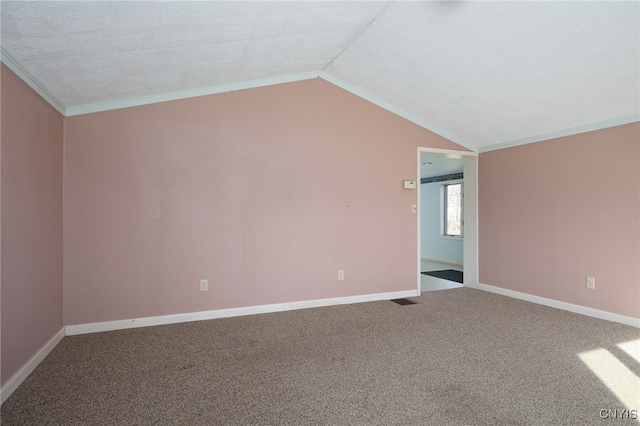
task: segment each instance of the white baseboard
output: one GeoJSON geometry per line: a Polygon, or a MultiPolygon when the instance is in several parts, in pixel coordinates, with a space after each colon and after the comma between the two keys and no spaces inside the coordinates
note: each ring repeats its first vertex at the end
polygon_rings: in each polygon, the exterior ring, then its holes
{"type": "Polygon", "coordinates": [[[143,318],[66,326],[62,328],[16,373],[0,388],[0,404],[4,403],[10,396],[65,336],[132,328],[221,318],[295,310],[300,309],[394,299],[419,296],[416,290],[403,291],[334,298],[247,307],[236,308],[143,318]]]}
{"type": "Polygon", "coordinates": [[[65,328],[63,327],[19,370],[4,384],[0,390],[0,404],[4,403],[20,385],[33,371],[40,363],[65,336],[65,328]]]}
{"type": "Polygon", "coordinates": [[[316,300],[235,308],[198,312],[151,317],[83,324],[66,326],[66,336],[99,332],[176,323],[224,318],[239,316],[286,311],[309,308],[377,301],[419,296],[418,290],[403,291],[323,299],[316,300]]]}
{"type": "Polygon", "coordinates": [[[434,261],[451,264],[456,266],[463,267],[463,262],[462,262],[455,260],[441,258],[433,257],[424,257],[424,256],[420,258],[427,261],[434,261]]]}
{"type": "Polygon", "coordinates": [[[532,295],[485,284],[479,283],[478,289],[531,302],[567,311],[605,320],[624,324],[638,328],[640,328],[640,318],[636,318],[613,313],[583,306],[532,295]]]}

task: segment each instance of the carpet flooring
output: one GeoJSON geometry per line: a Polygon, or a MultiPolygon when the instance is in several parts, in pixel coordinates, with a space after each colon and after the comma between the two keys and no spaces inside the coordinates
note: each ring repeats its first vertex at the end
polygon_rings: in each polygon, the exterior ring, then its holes
{"type": "Polygon", "coordinates": [[[616,396],[582,361],[580,354],[597,349],[609,351],[632,372],[619,378],[621,387],[629,387],[640,373],[638,362],[623,354],[618,344],[640,338],[639,329],[468,288],[432,292],[410,299],[418,303],[404,306],[388,301],[354,304],[72,336],[65,337],[1,407],[1,425],[439,425],[552,425],[639,424],[636,420],[601,419],[601,410],[626,408],[616,396]]]}
{"type": "Polygon", "coordinates": [[[463,283],[463,272],[451,269],[444,270],[430,271],[422,272],[422,274],[439,278],[460,283],[463,283]]]}

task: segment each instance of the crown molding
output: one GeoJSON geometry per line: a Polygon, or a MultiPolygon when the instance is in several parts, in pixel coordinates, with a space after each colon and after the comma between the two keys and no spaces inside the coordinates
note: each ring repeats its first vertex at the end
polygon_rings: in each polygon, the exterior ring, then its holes
{"type": "Polygon", "coordinates": [[[67,107],[61,102],[36,78],[12,57],[4,48],[0,46],[0,62],[15,74],[63,116],[67,117],[124,108],[222,93],[306,80],[320,78],[369,102],[455,143],[475,153],[482,153],[593,131],[636,122],[640,121],[640,114],[634,114],[529,137],[490,145],[474,149],[473,144],[461,140],[456,136],[390,103],[377,98],[365,90],[349,84],[323,71],[313,71],[206,87],[112,101],[67,107]]]}
{"type": "Polygon", "coordinates": [[[508,148],[564,137],[608,128],[632,123],[640,121],[640,114],[633,114],[579,126],[539,135],[486,146],[479,149],[479,153],[481,153],[508,148]]]}
{"type": "Polygon", "coordinates": [[[36,79],[27,71],[8,53],[2,48],[2,62],[65,117],[87,114],[177,100],[222,93],[306,80],[320,78],[413,123],[468,149],[475,151],[469,144],[458,141],[456,137],[393,105],[326,73],[314,71],[246,81],[158,94],[70,107],[66,107],[60,102],[36,79]]]}
{"type": "Polygon", "coordinates": [[[178,91],[106,102],[83,105],[75,107],[70,107],[66,109],[66,116],[72,116],[105,111],[177,100],[241,90],[306,80],[318,78],[318,72],[305,72],[288,75],[245,81],[237,83],[224,84],[201,88],[178,91]]]}
{"type": "Polygon", "coordinates": [[[345,90],[384,109],[434,133],[446,139],[474,152],[478,150],[469,143],[461,140],[456,136],[436,126],[410,113],[376,97],[364,90],[353,86],[323,71],[318,74],[320,78],[345,90]]]}
{"type": "Polygon", "coordinates": [[[33,76],[21,65],[2,47],[0,47],[0,60],[4,65],[21,79],[39,95],[62,115],[66,116],[66,107],[52,94],[51,94],[39,80],[33,76]]]}
{"type": "Polygon", "coordinates": [[[60,102],[36,79],[2,48],[2,62],[28,85],[64,116],[68,117],[106,111],[202,96],[222,93],[319,78],[324,80],[411,122],[470,150],[476,151],[467,144],[459,141],[456,137],[395,106],[345,82],[322,71],[314,71],[246,81],[158,94],[70,107],[66,107],[60,102]]]}

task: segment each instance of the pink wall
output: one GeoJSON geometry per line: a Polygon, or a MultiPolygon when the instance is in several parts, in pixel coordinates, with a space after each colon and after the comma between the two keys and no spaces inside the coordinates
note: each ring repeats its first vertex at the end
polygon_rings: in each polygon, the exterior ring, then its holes
{"type": "Polygon", "coordinates": [[[62,292],[63,288],[62,203],[63,117],[10,72],[2,66],[1,84],[2,120],[1,135],[1,196],[2,212],[1,223],[2,271],[1,339],[2,365],[1,379],[2,385],[14,374],[63,327],[63,311],[62,292]]]}
{"type": "Polygon", "coordinates": [[[318,79],[67,118],[65,130],[65,325],[112,320],[416,289],[416,216],[410,211],[416,201],[416,192],[402,189],[402,179],[416,179],[416,146],[463,149],[438,136],[322,80],[318,79]],[[209,292],[199,292],[199,279],[209,279],[209,292]],[[346,271],[346,281],[337,281],[338,268],[346,271]]]}
{"type": "Polygon", "coordinates": [[[481,283],[633,317],[640,318],[640,178],[640,123],[626,125],[482,154],[479,158],[479,279],[481,283]],[[596,290],[586,289],[585,276],[596,277],[596,290]]]}

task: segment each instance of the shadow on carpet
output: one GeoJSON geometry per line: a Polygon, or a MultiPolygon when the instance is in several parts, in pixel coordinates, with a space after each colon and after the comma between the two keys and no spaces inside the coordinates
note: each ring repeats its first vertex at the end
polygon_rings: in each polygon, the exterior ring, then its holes
{"type": "Polygon", "coordinates": [[[463,272],[455,270],[450,269],[444,270],[432,271],[422,272],[422,274],[439,278],[460,283],[463,283],[463,272]]]}

